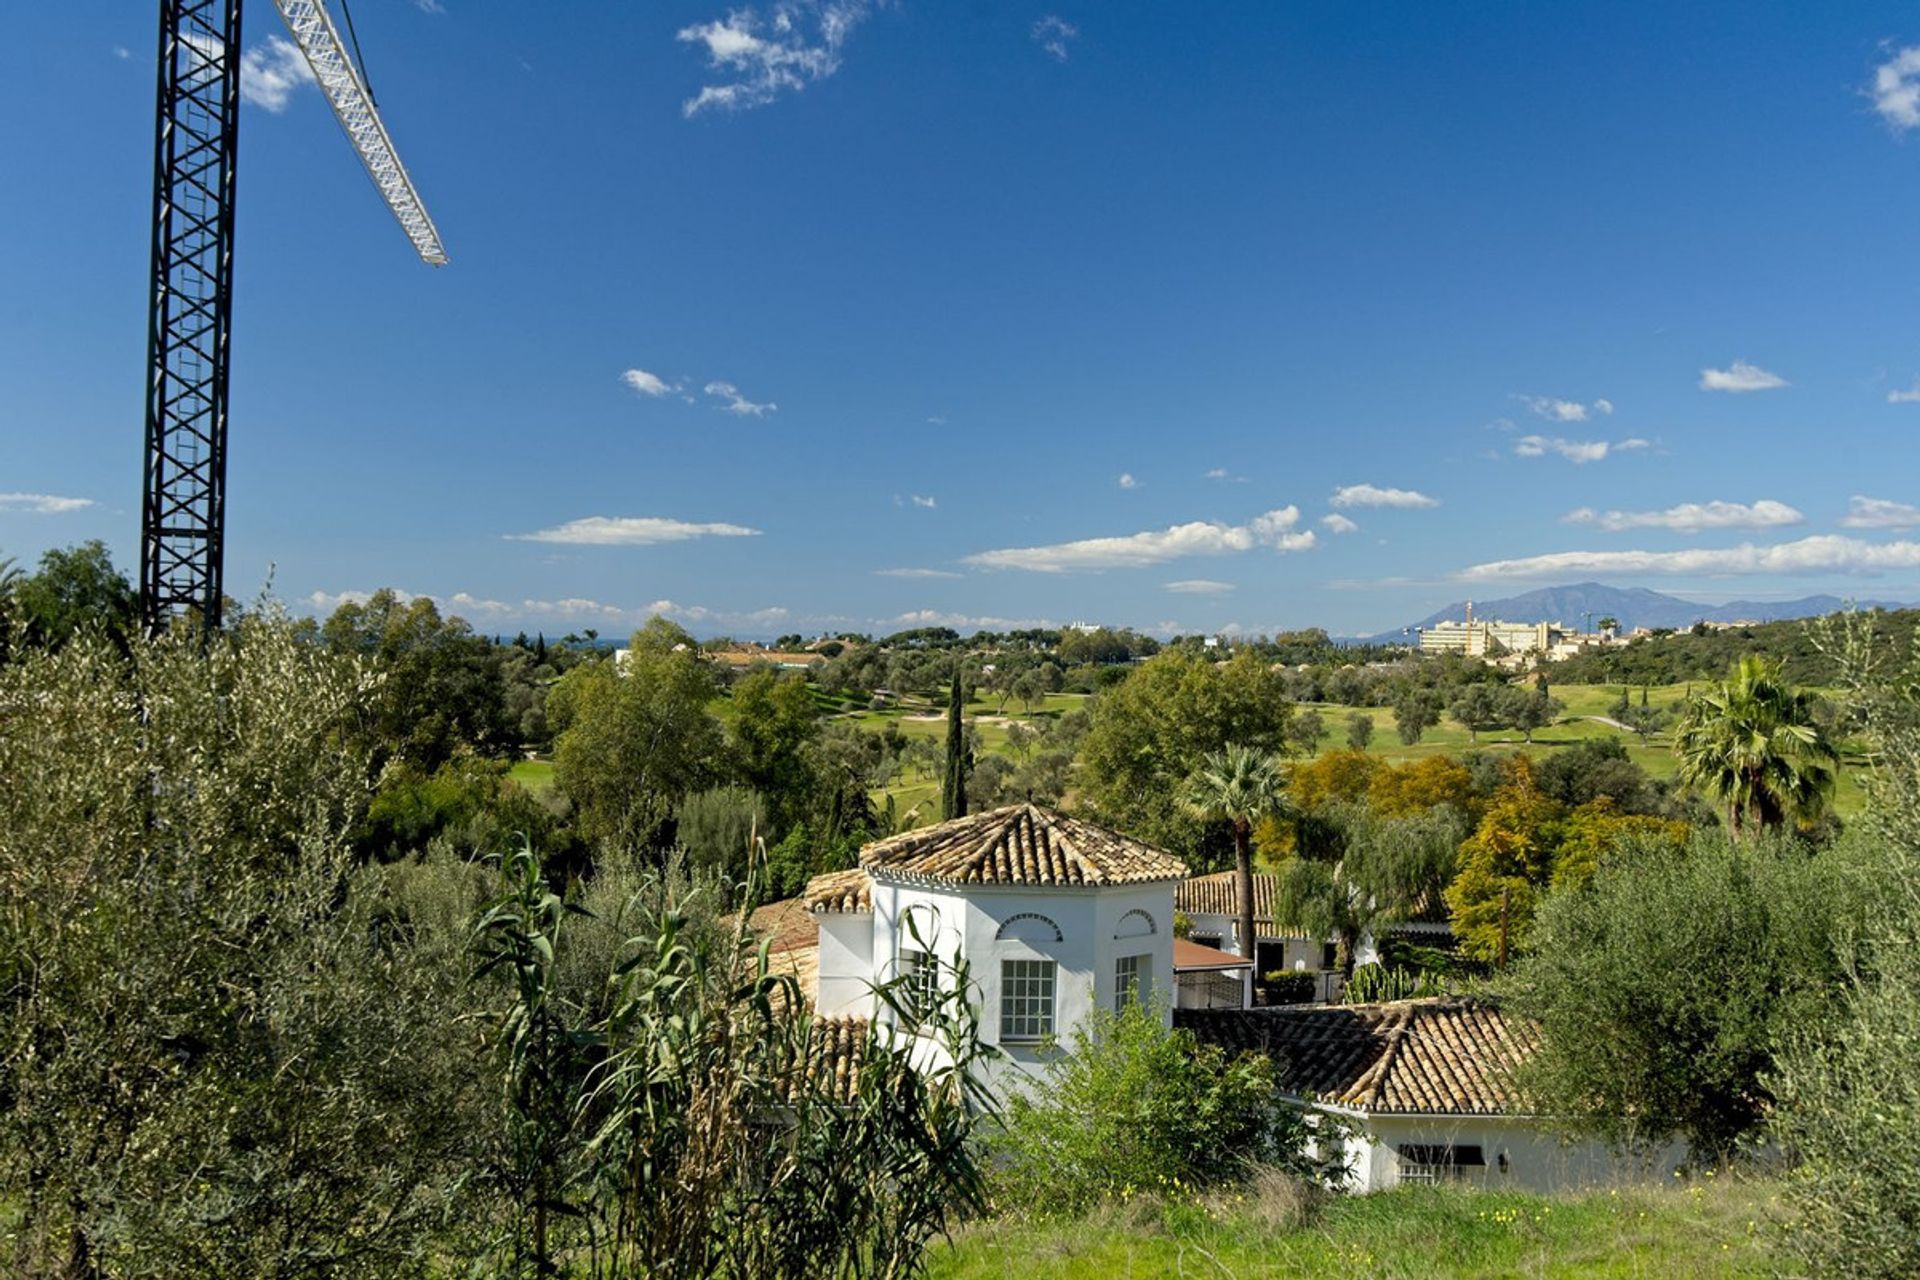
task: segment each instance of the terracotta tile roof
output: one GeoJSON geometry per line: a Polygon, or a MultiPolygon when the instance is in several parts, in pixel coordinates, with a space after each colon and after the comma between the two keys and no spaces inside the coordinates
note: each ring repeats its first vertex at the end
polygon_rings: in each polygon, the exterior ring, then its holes
{"type": "Polygon", "coordinates": [[[1536,1049],[1539,1037],[1535,1024],[1506,1016],[1493,1004],[1456,1000],[1420,1000],[1388,1004],[1227,1010],[1175,1010],[1175,1024],[1190,1029],[1201,1041],[1263,1052],[1275,1061],[1283,1091],[1371,1113],[1402,1114],[1490,1115],[1512,1113],[1521,1103],[1511,1083],[1511,1072],[1536,1049]]]}
{"type": "Polygon", "coordinates": [[[910,878],[962,884],[999,884],[1089,886],[1137,883],[1176,879],[1186,874],[1185,864],[1161,849],[1066,815],[1026,803],[967,816],[875,842],[861,851],[861,867],[910,878]]]}
{"type": "Polygon", "coordinates": [[[806,1059],[801,1071],[785,1079],[786,1096],[792,1098],[794,1084],[799,1080],[810,1080],[821,1086],[831,1101],[844,1102],[851,1100],[857,1087],[859,1070],[869,1042],[869,1021],[861,1017],[815,1018],[808,1038],[806,1059]]]}
{"type": "MultiPolygon", "coordinates": [[[[816,946],[818,939],[818,925],[811,915],[804,896],[770,902],[755,909],[748,917],[748,927],[757,938],[767,942],[771,953],[778,953],[799,947],[816,946]]],[[[728,917],[724,923],[731,925],[733,917],[728,917]]]]}
{"type": "MultiPolygon", "coordinates": [[[[1175,890],[1175,910],[1189,914],[1211,914],[1237,919],[1239,907],[1235,872],[1227,871],[1186,879],[1175,890]]],[[[1269,873],[1255,872],[1253,876],[1255,930],[1261,938],[1306,938],[1305,932],[1277,927],[1274,920],[1274,904],[1276,877],[1269,873]]]]}
{"type": "Polygon", "coordinates": [[[867,871],[857,867],[847,870],[823,873],[810,880],[801,898],[810,912],[839,914],[868,913],[872,911],[871,891],[872,883],[867,871]]]}
{"type": "Polygon", "coordinates": [[[1173,967],[1176,972],[1207,971],[1248,968],[1252,962],[1240,956],[1177,937],[1173,939],[1172,954],[1173,967]]]}

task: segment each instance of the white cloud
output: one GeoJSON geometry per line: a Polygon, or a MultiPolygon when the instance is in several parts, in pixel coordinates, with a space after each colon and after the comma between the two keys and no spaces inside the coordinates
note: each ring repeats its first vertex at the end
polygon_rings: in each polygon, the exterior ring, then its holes
{"type": "Polygon", "coordinates": [[[1117,481],[1120,488],[1124,490],[1133,490],[1141,485],[1131,473],[1121,473],[1117,481]]]}
{"type": "Polygon", "coordinates": [[[745,398],[733,384],[722,381],[714,381],[706,384],[704,390],[707,395],[727,402],[721,406],[725,411],[742,416],[762,416],[778,409],[775,403],[755,403],[745,398]]]}
{"type": "Polygon", "coordinates": [[[1778,375],[1743,360],[1736,359],[1728,369],[1705,368],[1701,372],[1699,387],[1704,390],[1742,393],[1781,388],[1791,384],[1778,375]]]}
{"type": "Polygon", "coordinates": [[[660,397],[671,393],[675,388],[658,376],[648,371],[637,368],[632,368],[623,372],[620,376],[623,383],[637,393],[653,397],[660,397]]]}
{"type": "Polygon", "coordinates": [[[115,45],[112,50],[114,57],[120,60],[128,60],[132,57],[130,49],[124,46],[115,45]]]}
{"type": "Polygon", "coordinates": [[[1578,551],[1546,554],[1474,565],[1455,574],[1456,579],[1469,580],[1648,574],[1726,575],[1776,574],[1791,575],[1870,573],[1884,570],[1920,568],[1920,543],[1908,541],[1876,544],[1840,535],[1817,535],[1782,544],[1659,552],[1645,551],[1578,551]]]}
{"type": "Polygon", "coordinates": [[[1035,22],[1031,30],[1031,37],[1046,53],[1057,61],[1065,62],[1070,54],[1069,44],[1080,35],[1076,27],[1055,15],[1049,14],[1035,22]]]}
{"type": "Polygon", "coordinates": [[[1897,51],[1892,58],[1875,69],[1874,81],[1870,93],[1876,110],[1887,123],[1897,131],[1920,128],[1920,46],[1908,46],[1897,51]]]}
{"type": "Polygon", "coordinates": [[[1848,513],[1837,522],[1843,527],[1861,529],[1906,529],[1920,526],[1920,507],[1895,501],[1858,495],[1850,498],[1848,513]]]}
{"type": "Polygon", "coordinates": [[[527,534],[505,535],[511,540],[582,545],[650,545],[682,541],[708,536],[725,537],[757,536],[761,531],[735,524],[718,522],[698,523],[658,517],[615,517],[593,516],[569,521],[556,527],[527,534]]]}
{"type": "Polygon", "coordinates": [[[1664,510],[1635,512],[1612,510],[1601,513],[1589,508],[1575,510],[1562,519],[1567,523],[1593,526],[1609,532],[1620,532],[1643,528],[1656,528],[1685,533],[1731,528],[1764,529],[1802,524],[1806,518],[1798,509],[1774,500],[1762,499],[1750,504],[1714,500],[1704,503],[1682,503],[1664,510]]]}
{"type": "Polygon", "coordinates": [[[1904,390],[1892,390],[1888,392],[1887,402],[1891,404],[1910,403],[1920,403],[1920,380],[1917,380],[1912,388],[1904,390]]]}
{"type": "Polygon", "coordinates": [[[1554,397],[1523,395],[1514,395],[1534,414],[1557,422],[1580,422],[1588,420],[1590,414],[1610,415],[1615,407],[1609,400],[1603,398],[1595,400],[1589,404],[1554,397]]]}
{"type": "Polygon", "coordinates": [[[763,626],[783,622],[790,614],[785,607],[771,607],[742,613],[719,610],[696,604],[684,604],[668,599],[658,599],[633,612],[641,618],[658,615],[690,623],[709,622],[724,626],[763,626]]]}
{"type": "Polygon", "coordinates": [[[1316,545],[1312,531],[1295,531],[1300,516],[1297,507],[1289,506],[1260,515],[1244,525],[1233,526],[1216,521],[1197,521],[1125,536],[1094,538],[1053,545],[985,551],[966,557],[966,562],[984,567],[1053,572],[1146,567],[1189,556],[1240,553],[1262,545],[1280,552],[1304,551],[1316,545]]]}
{"type": "Polygon", "coordinates": [[[956,579],[964,576],[956,572],[945,570],[926,568],[887,568],[873,571],[878,576],[906,579],[956,579]]]}
{"type": "Polygon", "coordinates": [[[285,111],[292,94],[303,86],[315,83],[312,71],[297,46],[276,34],[243,54],[240,69],[240,90],[243,103],[259,106],[273,114],[285,111]]]}
{"type": "Polygon", "coordinates": [[[1558,455],[1576,464],[1583,464],[1604,459],[1614,452],[1644,449],[1650,447],[1650,442],[1638,437],[1615,441],[1583,441],[1536,435],[1528,435],[1515,439],[1512,452],[1521,457],[1540,457],[1550,453],[1558,455]]]}
{"type": "Polygon", "coordinates": [[[1198,595],[1217,595],[1231,592],[1236,589],[1235,584],[1209,579],[1189,579],[1168,582],[1164,584],[1164,589],[1177,594],[1198,595]]]}
{"type": "Polygon", "coordinates": [[[939,626],[957,629],[971,628],[975,629],[1008,630],[1040,628],[1050,628],[1055,625],[1050,619],[1042,618],[1017,619],[994,616],[980,616],[928,609],[903,612],[885,622],[904,627],[922,627],[939,626]]]}
{"type": "Polygon", "coordinates": [[[1356,522],[1344,515],[1337,513],[1329,513],[1321,518],[1320,523],[1331,532],[1337,535],[1352,533],[1358,530],[1359,526],[1356,522]]]}
{"type": "Polygon", "coordinates": [[[0,512],[39,514],[60,514],[82,509],[95,505],[94,500],[56,495],[16,492],[12,493],[0,493],[0,512]]]}
{"type": "Polygon", "coordinates": [[[842,48],[851,33],[872,11],[870,0],[778,0],[768,17],[752,6],[731,10],[724,19],[682,28],[677,34],[678,41],[704,47],[710,70],[734,77],[723,83],[705,85],[697,96],[682,103],[683,114],[689,118],[709,109],[740,110],[766,105],[788,90],[799,91],[808,84],[829,77],[840,69],[842,48]]]}
{"type": "Polygon", "coordinates": [[[934,509],[938,506],[936,500],[933,496],[924,495],[910,495],[910,502],[916,507],[927,509],[934,509]]]}
{"type": "Polygon", "coordinates": [[[1440,505],[1439,500],[1414,490],[1381,487],[1364,483],[1337,487],[1330,500],[1332,505],[1339,508],[1378,507],[1407,509],[1430,508],[1440,505]]]}

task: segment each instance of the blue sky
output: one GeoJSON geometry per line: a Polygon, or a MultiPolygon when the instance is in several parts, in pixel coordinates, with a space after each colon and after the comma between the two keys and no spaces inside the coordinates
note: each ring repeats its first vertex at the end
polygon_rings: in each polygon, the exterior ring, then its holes
{"type": "MultiPolygon", "coordinates": [[[[874,3],[526,5],[360,0],[354,14],[386,121],[449,246],[450,267],[421,266],[369,185],[316,89],[288,77],[277,14],[261,0],[248,13],[253,97],[242,118],[227,588],[248,597],[266,583],[299,610],[384,585],[433,596],[488,630],[626,630],[657,606],[703,633],[1097,620],[1181,631],[1324,626],[1342,634],[1396,627],[1446,602],[1592,578],[1711,599],[1833,593],[1920,601],[1920,232],[1920,15],[1909,5],[1119,5],[874,3]]],[[[0,50],[9,180],[0,189],[0,553],[28,563],[45,548],[100,536],[128,566],[136,555],[155,10],[152,4],[29,6],[0,50]]]]}

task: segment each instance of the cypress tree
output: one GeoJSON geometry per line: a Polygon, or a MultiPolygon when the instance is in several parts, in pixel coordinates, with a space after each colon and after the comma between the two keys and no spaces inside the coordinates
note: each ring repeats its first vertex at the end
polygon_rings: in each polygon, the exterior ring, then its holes
{"type": "Polygon", "coordinates": [[[942,790],[942,819],[946,820],[965,816],[967,809],[966,787],[967,765],[963,723],[963,698],[960,675],[957,667],[951,683],[948,719],[945,766],[942,790]]]}

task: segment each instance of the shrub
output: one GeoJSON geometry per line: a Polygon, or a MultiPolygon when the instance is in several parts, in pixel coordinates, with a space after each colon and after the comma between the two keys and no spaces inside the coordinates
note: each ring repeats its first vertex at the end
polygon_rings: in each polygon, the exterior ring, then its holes
{"type": "Polygon", "coordinates": [[[1429,972],[1377,964],[1358,966],[1342,991],[1342,1003],[1373,1003],[1397,1001],[1446,994],[1445,981],[1429,972]]]}
{"type": "Polygon", "coordinates": [[[1102,1201],[1137,1193],[1196,1188],[1245,1175],[1256,1164],[1268,1164],[1310,1177],[1326,1172],[1305,1154],[1311,1131],[1305,1114],[1278,1099],[1271,1060],[1251,1052],[1232,1057],[1217,1046],[1199,1046],[1189,1032],[1164,1026],[1161,1012],[1136,1004],[1117,1014],[1097,1009],[1029,1093],[1015,1092],[1008,1100],[992,1195],[995,1206],[1010,1212],[1076,1214],[1102,1201]]]}
{"type": "Polygon", "coordinates": [[[1624,1146],[1642,1149],[1683,1137],[1699,1159],[1722,1160],[1760,1127],[1772,1104],[1767,1079],[1787,1028],[1818,1023],[1840,973],[1833,939],[1848,914],[1848,875],[1835,858],[1810,859],[1803,846],[1782,838],[1736,846],[1717,833],[1698,837],[1677,855],[1665,839],[1634,838],[1601,865],[1588,889],[1550,893],[1541,908],[1532,952],[1503,984],[1515,1007],[1541,1022],[1544,1043],[1522,1071],[1521,1082],[1541,1110],[1624,1146]]]}
{"type": "Polygon", "coordinates": [[[1276,970],[1263,975],[1261,982],[1269,1004],[1293,1004],[1310,1002],[1315,998],[1317,986],[1317,974],[1308,971],[1276,970]]]}

